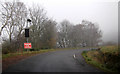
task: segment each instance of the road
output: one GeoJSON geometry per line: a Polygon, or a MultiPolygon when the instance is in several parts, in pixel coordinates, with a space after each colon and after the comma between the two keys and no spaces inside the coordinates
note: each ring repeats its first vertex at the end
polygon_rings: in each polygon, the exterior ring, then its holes
{"type": "Polygon", "coordinates": [[[20,61],[16,64],[10,67],[6,70],[4,71],[7,72],[101,72],[101,71],[92,66],[87,64],[81,55],[81,52],[84,50],[89,50],[87,49],[75,49],[73,50],[63,50],[51,52],[40,54],[39,54],[35,56],[30,57],[26,59],[20,61]]]}

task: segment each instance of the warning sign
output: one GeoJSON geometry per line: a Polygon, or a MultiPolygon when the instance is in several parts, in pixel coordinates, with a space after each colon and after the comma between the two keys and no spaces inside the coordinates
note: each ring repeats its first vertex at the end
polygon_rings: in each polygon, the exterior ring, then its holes
{"type": "Polygon", "coordinates": [[[32,48],[31,43],[24,43],[24,48],[27,49],[31,49],[32,48]]]}

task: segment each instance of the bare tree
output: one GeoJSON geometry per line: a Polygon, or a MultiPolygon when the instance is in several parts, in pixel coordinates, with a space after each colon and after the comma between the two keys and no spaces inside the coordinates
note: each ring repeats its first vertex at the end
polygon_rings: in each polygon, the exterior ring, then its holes
{"type": "Polygon", "coordinates": [[[43,24],[45,25],[44,28],[43,34],[41,38],[42,43],[44,43],[44,46],[42,47],[50,48],[54,48],[56,45],[56,25],[57,23],[51,19],[47,21],[43,24]]]}
{"type": "Polygon", "coordinates": [[[37,7],[33,6],[33,8],[31,8],[29,9],[30,15],[30,17],[32,21],[32,25],[30,26],[31,32],[30,31],[31,35],[31,41],[33,45],[34,48],[44,48],[42,47],[46,48],[50,48],[55,47],[56,43],[56,33],[55,35],[56,31],[55,29],[56,25],[56,22],[52,20],[47,18],[46,13],[44,9],[45,8],[43,8],[39,6],[35,6],[37,7]]]}
{"type": "Polygon", "coordinates": [[[58,27],[58,42],[57,42],[59,47],[65,48],[70,46],[70,41],[69,38],[70,40],[69,36],[70,38],[70,33],[72,29],[72,24],[67,20],[63,20],[58,27]]]}
{"type": "Polygon", "coordinates": [[[100,29],[99,31],[99,26],[94,24],[94,23],[84,20],[83,20],[81,24],[78,24],[73,26],[69,21],[65,20],[63,21],[62,21],[58,27],[58,36],[57,43],[58,47],[66,48],[67,47],[74,47],[89,46],[97,46],[98,44],[101,40],[102,34],[100,29]]]}
{"type": "Polygon", "coordinates": [[[44,29],[44,23],[43,25],[44,21],[48,18],[46,18],[46,13],[43,8],[42,8],[39,6],[32,6],[34,7],[29,9],[30,17],[32,21],[30,22],[32,22],[32,26],[30,27],[31,31],[31,35],[30,38],[31,36],[31,41],[33,45],[34,49],[36,46],[36,48],[40,46],[40,44],[39,42],[39,46],[37,46],[38,42],[40,39],[43,33],[42,33],[44,29]]]}
{"type": "Polygon", "coordinates": [[[46,11],[41,7],[37,5],[38,6],[32,6],[28,11],[24,3],[20,2],[15,2],[16,1],[12,2],[5,2],[4,4],[0,4],[2,5],[2,9],[1,14],[2,12],[2,18],[1,23],[2,21],[2,26],[0,29],[0,35],[3,29],[5,29],[8,34],[9,38],[9,43],[12,44],[12,40],[15,45],[13,46],[15,47],[17,43],[18,48],[22,45],[25,39],[24,34],[24,29],[26,25],[27,20],[26,20],[28,16],[31,20],[31,24],[29,25],[30,31],[30,36],[29,40],[32,44],[32,47],[35,48],[39,49],[42,48],[52,48],[56,47],[56,46],[61,48],[76,47],[85,46],[83,45],[90,46],[97,46],[98,44],[101,40],[102,35],[102,31],[100,30],[98,25],[89,21],[85,20],[83,20],[81,24],[74,25],[70,22],[68,20],[64,20],[58,24],[57,23],[57,22],[52,19],[49,19],[46,14],[46,11]]]}
{"type": "Polygon", "coordinates": [[[89,46],[97,46],[100,41],[101,41],[102,33],[102,32],[99,28],[99,26],[94,23],[88,21],[84,21],[85,29],[84,35],[85,41],[88,47],[89,46]]]}
{"type": "Polygon", "coordinates": [[[8,34],[10,43],[11,43],[12,37],[14,37],[13,33],[14,34],[17,34],[18,37],[21,33],[24,27],[25,23],[25,19],[27,15],[27,11],[25,6],[24,3],[20,2],[4,2],[6,3],[2,4],[2,9],[3,9],[1,13],[2,13],[2,27],[0,32],[2,32],[3,28],[5,28],[8,34]]]}
{"type": "Polygon", "coordinates": [[[8,44],[7,44],[9,48],[8,48],[11,52],[11,50],[14,51],[17,49],[19,49],[20,45],[21,47],[23,43],[22,41],[24,40],[21,40],[25,38],[23,38],[23,34],[22,34],[24,29],[27,16],[27,9],[24,3],[16,1],[12,1],[14,2],[5,2],[2,4],[0,5],[2,5],[2,9],[1,14],[2,12],[2,18],[1,23],[2,21],[2,27],[0,32],[2,32],[3,29],[5,29],[7,33],[9,38],[8,40],[7,40],[8,44]],[[8,41],[9,40],[9,42],[8,41]]]}

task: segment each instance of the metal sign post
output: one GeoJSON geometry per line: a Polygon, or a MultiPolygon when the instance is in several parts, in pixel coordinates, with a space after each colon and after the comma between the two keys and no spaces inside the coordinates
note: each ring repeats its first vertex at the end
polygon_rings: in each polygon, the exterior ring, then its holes
{"type": "MultiPolygon", "coordinates": [[[[28,22],[29,23],[31,23],[31,20],[29,19],[27,19],[27,23],[25,31],[25,35],[27,44],[31,44],[30,45],[32,44],[28,42],[29,34],[28,22]]],[[[26,47],[25,46],[26,46],[24,42],[24,47],[25,49],[26,47]]],[[[28,49],[29,47],[27,48],[28,49]]],[[[30,47],[30,48],[31,48],[32,47],[30,47]]],[[[27,51],[28,51],[28,50],[27,50],[27,51]]]]}

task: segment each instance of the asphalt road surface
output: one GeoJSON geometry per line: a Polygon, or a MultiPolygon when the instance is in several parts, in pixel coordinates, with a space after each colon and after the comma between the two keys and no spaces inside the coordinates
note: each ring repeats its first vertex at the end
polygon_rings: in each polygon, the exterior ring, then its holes
{"type": "Polygon", "coordinates": [[[101,72],[100,70],[87,64],[81,55],[81,52],[85,50],[89,50],[87,49],[75,49],[73,50],[63,50],[51,52],[40,54],[39,54],[35,56],[30,57],[26,59],[20,61],[16,64],[12,66],[5,70],[5,72],[101,72]]]}

